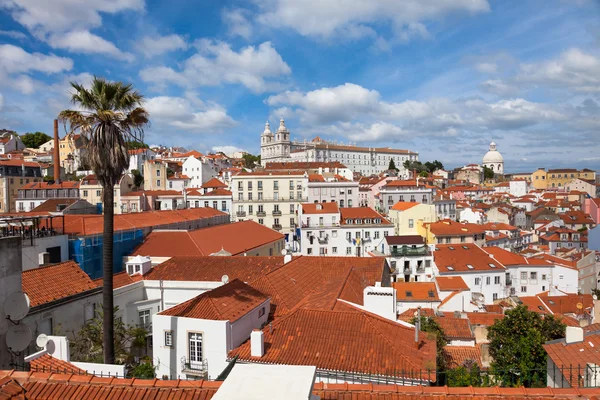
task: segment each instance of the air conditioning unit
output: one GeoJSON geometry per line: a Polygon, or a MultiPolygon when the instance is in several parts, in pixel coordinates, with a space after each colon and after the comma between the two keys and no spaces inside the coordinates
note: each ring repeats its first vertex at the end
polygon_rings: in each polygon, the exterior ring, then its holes
{"type": "Polygon", "coordinates": [[[45,265],[50,263],[50,253],[48,252],[41,252],[43,253],[39,253],[39,256],[38,261],[40,266],[45,265]]]}

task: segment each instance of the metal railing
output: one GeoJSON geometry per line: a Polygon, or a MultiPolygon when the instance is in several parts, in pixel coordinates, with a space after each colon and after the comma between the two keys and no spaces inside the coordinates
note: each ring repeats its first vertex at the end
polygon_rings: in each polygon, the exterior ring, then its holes
{"type": "Polygon", "coordinates": [[[273,216],[280,216],[282,215],[282,211],[280,210],[274,210],[272,213],[273,216]]]}
{"type": "Polygon", "coordinates": [[[391,247],[390,250],[390,255],[395,257],[410,256],[427,256],[432,255],[428,247],[422,247],[414,248],[407,246],[395,247],[397,248],[391,247]]]}
{"type": "Polygon", "coordinates": [[[244,211],[237,211],[236,214],[237,217],[244,217],[246,216],[246,212],[244,211]]]}
{"type": "Polygon", "coordinates": [[[272,227],[272,229],[276,230],[280,230],[282,229],[282,225],[280,224],[273,224],[272,227]]]}
{"type": "Polygon", "coordinates": [[[266,212],[262,211],[258,211],[256,214],[257,217],[266,217],[266,212]]]}
{"type": "Polygon", "coordinates": [[[276,202],[287,202],[304,203],[308,203],[308,197],[304,198],[305,197],[287,197],[289,198],[282,197],[276,198],[278,199],[272,198],[266,198],[246,199],[248,198],[239,199],[239,198],[233,201],[235,203],[255,203],[276,202]]]}
{"type": "Polygon", "coordinates": [[[193,361],[184,356],[181,359],[181,367],[182,373],[191,374],[201,377],[207,378],[208,374],[208,360],[205,359],[201,361],[193,361]]]}

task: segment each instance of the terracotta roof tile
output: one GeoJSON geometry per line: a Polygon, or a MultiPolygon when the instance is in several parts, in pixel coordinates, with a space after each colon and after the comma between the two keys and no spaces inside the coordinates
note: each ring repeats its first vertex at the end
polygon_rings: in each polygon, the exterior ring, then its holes
{"type": "Polygon", "coordinates": [[[481,357],[481,349],[477,346],[445,346],[443,350],[444,358],[449,369],[461,366],[469,366],[471,362],[475,362],[480,367],[482,366],[481,357]]]}
{"type": "Polygon", "coordinates": [[[434,282],[395,282],[392,284],[396,291],[397,301],[414,301],[421,302],[425,301],[438,302],[440,301],[436,286],[434,282]]]}
{"type": "Polygon", "coordinates": [[[69,206],[80,200],[79,198],[55,198],[53,199],[48,199],[38,206],[31,210],[32,213],[39,212],[54,212],[58,211],[58,207],[64,205],[69,206]]]}
{"type": "Polygon", "coordinates": [[[369,207],[356,207],[354,208],[340,208],[341,218],[341,223],[346,224],[345,220],[350,219],[354,220],[357,219],[380,219],[382,224],[392,225],[393,224],[376,211],[369,207]]]}
{"type": "Polygon", "coordinates": [[[308,170],[322,168],[339,168],[337,169],[347,168],[345,165],[337,161],[333,162],[304,162],[299,161],[295,162],[267,162],[264,170],[308,170]]]}
{"type": "Polygon", "coordinates": [[[439,276],[434,278],[440,291],[456,291],[469,290],[469,287],[461,276],[449,276],[445,277],[439,276]]]}
{"type": "MultiPolygon", "coordinates": [[[[117,289],[121,287],[129,285],[139,281],[144,278],[138,274],[131,276],[125,271],[113,274],[113,289],[117,289]]],[[[94,284],[99,287],[103,286],[103,278],[98,278],[93,280],[94,284]]]]}
{"type": "Polygon", "coordinates": [[[499,262],[490,256],[485,250],[474,244],[462,243],[464,244],[444,245],[438,244],[434,253],[434,260],[441,274],[448,273],[475,271],[498,271],[505,270],[505,267],[499,262]]]}
{"type": "Polygon", "coordinates": [[[495,259],[505,266],[520,265],[528,265],[527,258],[520,255],[495,246],[485,247],[485,251],[494,256],[494,260],[495,259]]]}
{"type": "Polygon", "coordinates": [[[35,359],[30,362],[30,370],[33,372],[45,372],[62,373],[85,374],[85,371],[66,361],[55,358],[48,354],[45,354],[40,357],[35,359]]]}
{"type": "Polygon", "coordinates": [[[480,312],[468,312],[466,314],[469,321],[470,325],[491,326],[496,320],[504,318],[503,314],[492,313],[480,312]]]}
{"type": "Polygon", "coordinates": [[[401,211],[405,211],[416,206],[420,204],[421,203],[411,202],[398,202],[392,206],[391,209],[392,210],[401,211]]]}
{"type": "Polygon", "coordinates": [[[232,196],[232,192],[226,189],[222,188],[217,188],[203,195],[204,196],[232,196]]]}
{"type": "Polygon", "coordinates": [[[339,213],[339,209],[337,203],[333,202],[327,203],[305,203],[301,204],[303,214],[335,214],[339,213]]]}
{"type": "Polygon", "coordinates": [[[600,365],[600,333],[588,333],[584,335],[584,340],[581,342],[566,344],[565,339],[561,339],[546,343],[543,346],[549,357],[554,363],[558,369],[557,372],[561,371],[566,381],[570,383],[571,387],[579,387],[584,385],[584,380],[580,377],[588,364],[600,365]]]}
{"type": "Polygon", "coordinates": [[[250,311],[267,301],[268,297],[259,291],[237,279],[235,279],[224,285],[201,294],[187,301],[158,313],[160,315],[212,320],[226,320],[233,322],[247,314],[250,311]]]}
{"type": "Polygon", "coordinates": [[[466,341],[475,340],[471,330],[468,319],[456,318],[452,316],[446,316],[442,317],[433,317],[438,322],[444,333],[449,340],[459,340],[466,341]]]}
{"type": "Polygon", "coordinates": [[[27,294],[30,299],[31,307],[37,306],[87,291],[98,288],[85,272],[73,261],[69,261],[58,264],[41,267],[22,272],[22,290],[27,294]]]}
{"type": "MultiPolygon", "coordinates": [[[[422,370],[435,369],[435,340],[422,339],[417,350],[414,341],[414,329],[399,324],[363,311],[327,311],[298,309],[286,316],[275,320],[270,327],[263,328],[265,347],[264,357],[259,358],[250,356],[250,345],[249,340],[230,353],[230,357],[238,355],[239,359],[257,362],[296,365],[313,365],[320,369],[369,374],[379,374],[389,376],[402,376],[397,371],[422,370]]],[[[435,381],[433,374],[430,380],[435,381]]]]}
{"type": "Polygon", "coordinates": [[[485,230],[482,225],[467,223],[459,223],[454,221],[448,220],[442,220],[437,222],[424,224],[424,225],[428,226],[430,231],[436,236],[464,236],[478,234],[484,234],[485,230]]]}
{"type": "Polygon", "coordinates": [[[273,244],[284,239],[284,235],[254,221],[249,220],[188,231],[153,231],[145,238],[144,242],[134,250],[133,255],[165,257],[182,256],[208,256],[223,249],[234,255],[242,255],[246,252],[269,244],[273,244]]]}
{"type": "Polygon", "coordinates": [[[325,181],[324,177],[320,174],[309,174],[308,178],[309,182],[325,182],[325,181]]]}
{"type": "Polygon", "coordinates": [[[201,188],[227,188],[227,185],[216,178],[213,178],[202,184],[201,188]]]}

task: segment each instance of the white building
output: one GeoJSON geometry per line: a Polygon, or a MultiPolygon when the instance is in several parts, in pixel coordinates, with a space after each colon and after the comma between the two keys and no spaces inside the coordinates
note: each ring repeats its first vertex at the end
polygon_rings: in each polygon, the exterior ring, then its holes
{"type": "MultiPolygon", "coordinates": [[[[233,281],[217,288],[199,295],[185,302],[154,315],[152,319],[153,343],[153,357],[160,360],[157,372],[158,377],[197,379],[214,379],[228,366],[227,357],[229,352],[244,342],[267,322],[270,308],[270,298],[257,290],[238,280],[233,281]]],[[[259,330],[256,334],[263,335],[259,330]]]]}
{"type": "Polygon", "coordinates": [[[379,208],[384,214],[388,214],[391,207],[398,202],[415,202],[425,204],[433,204],[437,188],[433,186],[427,185],[417,179],[413,180],[392,180],[380,189],[379,204],[379,208]]]}
{"type": "Polygon", "coordinates": [[[492,141],[489,147],[489,151],[484,155],[483,160],[483,165],[489,168],[497,175],[504,175],[504,161],[502,156],[497,150],[496,144],[492,141]]]}
{"type": "Polygon", "coordinates": [[[529,182],[523,179],[524,180],[513,180],[509,181],[509,192],[512,196],[519,197],[525,196],[529,192],[530,186],[529,182]]]}
{"type": "Polygon", "coordinates": [[[431,250],[432,246],[426,245],[423,237],[418,235],[394,236],[389,236],[385,237],[383,254],[387,259],[393,274],[392,279],[397,282],[416,282],[429,281],[433,275],[433,254],[431,250]]]}
{"type": "Polygon", "coordinates": [[[144,163],[147,160],[154,160],[156,155],[155,152],[150,149],[146,148],[130,150],[129,151],[130,160],[128,170],[130,173],[134,170],[138,170],[142,175],[143,171],[144,163]]]}
{"type": "Polygon", "coordinates": [[[418,161],[418,153],[407,150],[402,150],[387,148],[360,147],[355,145],[346,145],[325,141],[318,137],[309,142],[291,141],[289,131],[285,126],[283,118],[276,133],[272,133],[268,121],[261,136],[261,162],[265,164],[272,162],[299,161],[310,162],[340,162],[349,168],[354,172],[358,172],[366,176],[377,174],[387,170],[392,159],[400,175],[408,179],[408,171],[404,170],[403,163],[408,160],[413,161],[418,161]]]}
{"type": "Polygon", "coordinates": [[[360,257],[367,256],[370,252],[378,250],[383,251],[383,241],[385,237],[394,233],[394,225],[369,207],[347,208],[338,208],[337,203],[309,203],[301,205],[299,217],[301,221],[301,226],[299,239],[302,255],[323,256],[355,256],[360,257]]]}
{"type": "Polygon", "coordinates": [[[200,158],[190,156],[185,159],[182,168],[182,173],[190,178],[189,187],[196,188],[200,188],[202,184],[215,177],[218,176],[218,171],[214,168],[214,164],[211,162],[207,162],[200,158]]]}
{"type": "Polygon", "coordinates": [[[345,179],[341,176],[327,173],[321,174],[312,174],[308,176],[308,203],[321,203],[334,202],[339,204],[339,207],[346,207],[350,208],[358,206],[359,202],[359,182],[345,179]]]}
{"type": "Polygon", "coordinates": [[[12,151],[16,151],[26,149],[20,138],[16,133],[12,132],[5,132],[0,134],[0,154],[6,154],[12,151]]]}

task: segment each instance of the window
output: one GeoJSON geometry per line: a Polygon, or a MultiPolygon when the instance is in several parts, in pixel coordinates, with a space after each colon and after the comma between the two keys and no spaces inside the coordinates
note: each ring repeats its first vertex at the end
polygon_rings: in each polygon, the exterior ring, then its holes
{"type": "Polygon", "coordinates": [[[530,275],[530,279],[534,280],[537,279],[537,272],[531,272],[530,275]]]}
{"type": "MultiPolygon", "coordinates": [[[[238,193],[238,199],[239,201],[243,201],[243,193],[238,193]]],[[[209,202],[204,202],[207,203],[209,202]]]]}
{"type": "Polygon", "coordinates": [[[493,299],[494,301],[498,299],[498,294],[497,293],[493,293],[493,299]]]}
{"type": "Polygon", "coordinates": [[[263,192],[258,192],[258,200],[263,200],[263,192]]]}
{"type": "Polygon", "coordinates": [[[248,187],[248,189],[249,191],[253,189],[252,185],[252,181],[248,181],[247,185],[248,187]]]}
{"type": "Polygon", "coordinates": [[[494,277],[494,284],[500,284],[500,278],[501,277],[498,276],[494,277]]]}
{"type": "Polygon", "coordinates": [[[162,176],[160,174],[161,171],[160,170],[156,170],[156,176],[158,177],[162,176]]]}
{"type": "Polygon", "coordinates": [[[353,207],[353,204],[352,199],[348,199],[348,207],[351,208],[353,207]]]}
{"type": "Polygon", "coordinates": [[[559,280],[560,280],[564,279],[564,275],[560,274],[559,276],[559,280]]]}
{"type": "Polygon", "coordinates": [[[521,293],[526,293],[527,291],[527,287],[525,286],[521,286],[521,293]]]}
{"type": "Polygon", "coordinates": [[[161,181],[159,180],[157,180],[156,183],[157,186],[160,186],[161,185],[161,181]]]}
{"type": "Polygon", "coordinates": [[[308,255],[312,255],[312,248],[307,248],[307,253],[308,255]]]}
{"type": "Polygon", "coordinates": [[[487,276],[489,277],[486,277],[486,285],[490,285],[491,283],[491,277],[487,276]]]}
{"type": "Polygon", "coordinates": [[[374,233],[374,237],[375,239],[379,239],[380,235],[380,232],[379,231],[375,231],[374,233]]]}
{"type": "Polygon", "coordinates": [[[145,328],[149,326],[151,321],[150,310],[143,310],[138,312],[139,320],[139,326],[145,328]]]}
{"type": "Polygon", "coordinates": [[[332,254],[337,254],[337,247],[332,247],[332,254]]]}
{"type": "Polygon", "coordinates": [[[408,224],[410,229],[411,227],[411,230],[414,226],[414,221],[413,219],[409,219],[408,224]]]}
{"type": "Polygon", "coordinates": [[[188,333],[189,360],[190,363],[202,362],[203,358],[203,350],[202,345],[203,341],[203,337],[202,333],[188,333]]]}
{"type": "Polygon", "coordinates": [[[226,201],[222,201],[222,208],[221,206],[222,211],[226,211],[227,209],[226,205],[226,201]]]}
{"type": "Polygon", "coordinates": [[[290,180],[289,183],[289,187],[290,191],[293,190],[294,190],[294,181],[290,180]]]}
{"type": "Polygon", "coordinates": [[[264,226],[264,219],[260,218],[259,217],[258,222],[259,224],[263,224],[264,226]]]}
{"type": "Polygon", "coordinates": [[[263,185],[262,181],[257,181],[257,184],[258,190],[262,190],[263,189],[263,185]]]}
{"type": "Polygon", "coordinates": [[[238,183],[238,189],[239,191],[243,191],[243,183],[244,182],[240,181],[238,183]]]}
{"type": "Polygon", "coordinates": [[[173,347],[173,331],[165,331],[164,342],[164,346],[167,347],[173,347]]]}
{"type": "Polygon", "coordinates": [[[347,247],[346,249],[346,253],[347,255],[351,255],[352,251],[352,248],[351,247],[347,247]]]}
{"type": "Polygon", "coordinates": [[[96,192],[96,196],[99,196],[97,197],[101,196],[101,190],[97,190],[96,192]]]}
{"type": "Polygon", "coordinates": [[[293,214],[295,212],[294,209],[294,204],[290,204],[290,214],[293,214]]]}
{"type": "Polygon", "coordinates": [[[546,280],[546,274],[542,274],[541,277],[542,280],[546,280]]]}
{"type": "MultiPolygon", "coordinates": [[[[209,202],[208,201],[204,201],[204,207],[207,208],[209,207],[209,202]]],[[[243,207],[242,210],[243,212],[243,207]]]]}
{"type": "Polygon", "coordinates": [[[273,189],[275,190],[279,190],[279,188],[278,181],[273,181],[273,189]]]}
{"type": "Polygon", "coordinates": [[[258,316],[259,318],[263,316],[265,313],[265,307],[261,307],[261,309],[259,311],[258,316]]]}
{"type": "Polygon", "coordinates": [[[83,190],[83,196],[86,197],[88,196],[88,191],[87,190],[83,190]]]}
{"type": "Polygon", "coordinates": [[[218,203],[217,201],[213,201],[213,208],[216,209],[218,208],[218,203]]]}
{"type": "Polygon", "coordinates": [[[521,272],[521,280],[527,280],[527,272],[521,272]]]}
{"type": "Polygon", "coordinates": [[[294,227],[295,225],[295,220],[294,218],[290,218],[290,227],[294,227]]]}
{"type": "Polygon", "coordinates": [[[460,238],[460,242],[463,243],[467,240],[466,239],[465,236],[461,236],[460,238]]]}
{"type": "Polygon", "coordinates": [[[481,284],[481,278],[477,277],[475,279],[475,285],[477,285],[477,286],[481,284]]]}
{"type": "Polygon", "coordinates": [[[278,192],[274,192],[274,196],[273,199],[274,201],[278,201],[279,199],[279,194],[278,192]]]}
{"type": "Polygon", "coordinates": [[[248,194],[248,200],[252,200],[253,198],[252,194],[253,196],[253,194],[254,193],[250,192],[248,194]]]}

